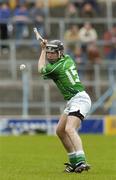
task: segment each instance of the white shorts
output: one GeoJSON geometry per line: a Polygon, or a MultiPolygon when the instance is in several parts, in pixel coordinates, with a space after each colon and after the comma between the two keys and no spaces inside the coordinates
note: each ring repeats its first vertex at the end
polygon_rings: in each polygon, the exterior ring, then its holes
{"type": "Polygon", "coordinates": [[[70,112],[74,112],[80,110],[80,113],[85,117],[88,113],[90,111],[91,105],[91,100],[88,94],[84,91],[78,93],[67,102],[66,107],[64,110],[64,113],[68,115],[70,112]]]}

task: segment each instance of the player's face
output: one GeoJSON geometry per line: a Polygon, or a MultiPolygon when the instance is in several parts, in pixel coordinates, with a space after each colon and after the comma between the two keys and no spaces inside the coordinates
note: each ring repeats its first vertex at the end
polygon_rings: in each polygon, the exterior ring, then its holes
{"type": "Polygon", "coordinates": [[[57,60],[58,58],[58,53],[56,52],[47,52],[47,59],[52,62],[53,61],[57,60]]]}

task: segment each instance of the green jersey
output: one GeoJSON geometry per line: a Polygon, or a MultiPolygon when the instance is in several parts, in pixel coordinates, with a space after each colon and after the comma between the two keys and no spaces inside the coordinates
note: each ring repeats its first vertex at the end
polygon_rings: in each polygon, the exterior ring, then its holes
{"type": "Polygon", "coordinates": [[[84,89],[84,87],[80,81],[79,78],[75,63],[74,62],[69,55],[66,55],[60,59],[56,62],[52,64],[53,63],[48,63],[47,65],[42,68],[41,73],[45,80],[49,78],[53,80],[63,95],[65,100],[68,100],[74,96],[79,92],[83,91],[84,89]]]}

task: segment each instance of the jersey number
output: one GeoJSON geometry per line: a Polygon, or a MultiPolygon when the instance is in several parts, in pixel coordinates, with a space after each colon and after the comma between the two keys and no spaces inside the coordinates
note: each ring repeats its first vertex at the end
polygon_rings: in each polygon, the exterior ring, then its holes
{"type": "Polygon", "coordinates": [[[66,74],[68,78],[72,85],[74,85],[78,82],[80,82],[79,77],[74,65],[72,65],[67,71],[66,69],[66,74]]]}

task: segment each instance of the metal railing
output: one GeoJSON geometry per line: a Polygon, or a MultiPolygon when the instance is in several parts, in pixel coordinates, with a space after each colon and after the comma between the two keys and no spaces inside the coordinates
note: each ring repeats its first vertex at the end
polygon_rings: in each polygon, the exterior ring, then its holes
{"type": "MultiPolygon", "coordinates": [[[[55,108],[58,112],[57,114],[61,113],[63,111],[65,104],[63,98],[61,98],[57,90],[55,89],[54,89],[51,94],[51,87],[55,88],[55,85],[50,80],[44,81],[40,78],[39,74],[37,74],[33,76],[32,71],[33,66],[36,63],[32,61],[27,63],[27,70],[22,72],[19,71],[19,65],[22,61],[15,61],[16,68],[13,71],[17,71],[16,72],[12,74],[12,67],[9,68],[10,63],[4,62],[4,68],[7,70],[10,70],[11,75],[11,77],[7,77],[3,81],[1,76],[0,81],[0,87],[4,89],[7,89],[7,94],[4,96],[8,96],[11,90],[9,89],[13,86],[16,94],[13,95],[17,96],[16,101],[12,102],[12,96],[8,101],[4,100],[0,102],[0,109],[20,109],[20,116],[21,114],[25,117],[29,115],[34,115],[30,113],[30,109],[38,109],[38,108],[42,109],[43,113],[43,114],[47,116],[52,114],[55,108]],[[34,93],[34,89],[35,87],[37,93],[36,96],[42,97],[40,101],[38,97],[35,101],[33,98],[35,91],[34,93]],[[56,93],[56,101],[52,101],[51,96],[55,91],[56,93]],[[20,95],[18,94],[17,89],[18,89],[22,92],[21,99],[17,97],[20,95]],[[17,75],[18,70],[20,74],[19,78],[17,75]],[[57,96],[59,96],[60,100],[59,99],[57,96]],[[14,75],[15,73],[16,75],[15,77],[14,75]]],[[[102,96],[108,88],[112,87],[112,84],[114,84],[116,80],[116,63],[102,63],[101,65],[97,64],[92,65],[88,63],[87,66],[80,65],[79,68],[80,76],[81,80],[87,88],[88,89],[88,93],[90,93],[92,98],[93,98],[93,102],[94,102],[102,96]],[[112,72],[114,73],[110,73],[110,67],[112,67],[112,72]],[[92,69],[92,75],[90,72],[92,69]],[[92,97],[94,94],[94,98],[92,97]],[[93,91],[93,93],[90,92],[93,91]]],[[[3,62],[4,61],[0,61],[0,66],[2,69],[3,62]]],[[[97,106],[98,107],[99,107],[99,103],[98,104],[94,109],[95,111],[97,106]]],[[[101,103],[102,104],[104,100],[99,102],[101,103]]],[[[22,62],[26,62],[26,60],[25,60],[22,62]]],[[[39,110],[37,115],[39,115],[39,110]]],[[[1,92],[0,96],[2,96],[1,92]]]]}

